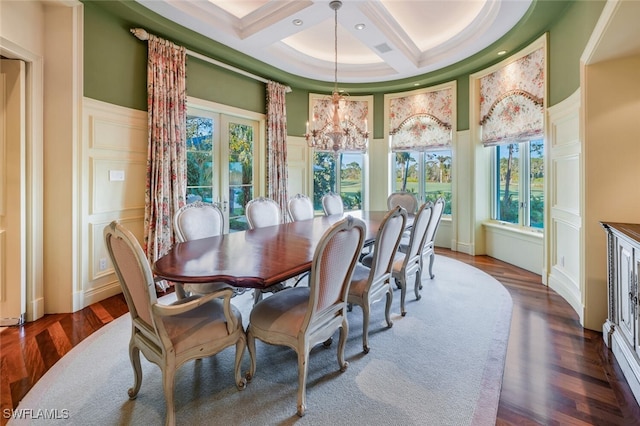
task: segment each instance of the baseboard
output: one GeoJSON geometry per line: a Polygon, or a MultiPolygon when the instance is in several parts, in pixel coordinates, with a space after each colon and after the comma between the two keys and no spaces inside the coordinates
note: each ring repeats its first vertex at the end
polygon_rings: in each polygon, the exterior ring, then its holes
{"type": "Polygon", "coordinates": [[[625,339],[621,336],[619,332],[614,329],[611,340],[611,349],[617,361],[639,406],[640,404],[640,366],[637,362],[631,363],[627,360],[637,360],[637,356],[629,347],[625,339]]]}
{"type": "Polygon", "coordinates": [[[455,251],[461,252],[470,255],[475,255],[474,249],[474,245],[470,243],[462,243],[454,241],[452,241],[452,243],[451,247],[455,247],[455,251]]]}
{"type": "Polygon", "coordinates": [[[83,308],[95,303],[96,303],[122,292],[120,285],[118,281],[111,283],[89,291],[82,293],[82,299],[81,303],[83,308]]]}
{"type": "Polygon", "coordinates": [[[555,291],[569,303],[569,304],[578,315],[580,320],[580,324],[584,326],[584,308],[579,288],[576,283],[572,281],[569,277],[557,268],[553,267],[548,278],[548,286],[555,291]]]}
{"type": "Polygon", "coordinates": [[[29,305],[31,309],[27,308],[27,312],[26,321],[29,322],[34,321],[43,317],[45,313],[44,310],[44,298],[41,297],[30,301],[29,305]]]}

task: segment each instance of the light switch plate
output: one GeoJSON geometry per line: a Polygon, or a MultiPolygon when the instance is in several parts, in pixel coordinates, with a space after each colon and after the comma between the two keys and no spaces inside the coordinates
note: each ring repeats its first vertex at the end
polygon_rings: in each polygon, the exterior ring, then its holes
{"type": "Polygon", "coordinates": [[[109,170],[109,180],[112,181],[124,181],[125,179],[125,174],[124,170],[109,170]]]}

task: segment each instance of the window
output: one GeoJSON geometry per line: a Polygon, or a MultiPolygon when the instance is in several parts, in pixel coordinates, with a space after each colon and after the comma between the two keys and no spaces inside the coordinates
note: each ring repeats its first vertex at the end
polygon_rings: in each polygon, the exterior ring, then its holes
{"type": "Polygon", "coordinates": [[[494,201],[494,219],[522,226],[542,229],[544,224],[544,144],[543,139],[528,142],[505,144],[495,146],[494,201]]]}
{"type": "Polygon", "coordinates": [[[321,200],[323,195],[329,192],[339,193],[343,200],[346,211],[353,210],[358,210],[363,208],[363,189],[364,181],[363,177],[364,163],[364,154],[360,152],[349,152],[341,153],[337,156],[332,152],[314,152],[313,174],[314,190],[314,210],[322,212],[322,206],[321,200]],[[339,180],[336,175],[336,170],[340,170],[340,175],[339,180]]]}
{"type": "Polygon", "coordinates": [[[415,151],[403,151],[395,152],[393,191],[405,191],[414,193],[421,202],[435,202],[438,197],[443,197],[446,202],[443,215],[451,215],[452,182],[451,175],[452,152],[450,149],[419,152],[415,151]]]}

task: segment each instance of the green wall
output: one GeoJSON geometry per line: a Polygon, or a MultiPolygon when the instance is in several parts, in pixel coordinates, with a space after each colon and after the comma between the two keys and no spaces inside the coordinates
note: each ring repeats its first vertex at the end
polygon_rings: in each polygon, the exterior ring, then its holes
{"type": "MultiPolygon", "coordinates": [[[[293,91],[287,95],[288,135],[302,136],[308,114],[308,93],[330,93],[333,83],[306,79],[292,75],[260,62],[169,21],[130,0],[95,1],[85,0],[84,57],[84,95],[91,98],[135,109],[146,110],[146,42],[139,40],[128,32],[130,28],[141,27],[156,35],[166,38],[197,52],[266,78],[291,86],[293,91]]],[[[426,87],[457,80],[457,130],[469,130],[469,74],[482,70],[501,60],[494,52],[504,49],[513,54],[545,33],[549,32],[549,107],[561,101],[578,89],[580,76],[579,59],[606,1],[546,1],[536,0],[514,30],[478,54],[435,72],[406,79],[377,83],[339,85],[353,95],[374,94],[374,115],[373,138],[383,138],[383,94],[416,89],[416,84],[426,87]]],[[[264,114],[266,97],[263,83],[197,59],[187,57],[187,89],[188,95],[264,114]]]]}

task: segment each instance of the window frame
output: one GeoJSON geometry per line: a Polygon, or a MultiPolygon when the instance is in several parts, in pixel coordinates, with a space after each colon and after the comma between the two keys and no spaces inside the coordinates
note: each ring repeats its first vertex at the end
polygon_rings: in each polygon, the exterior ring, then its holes
{"type": "MultiPolygon", "coordinates": [[[[544,232],[544,220],[542,227],[531,226],[531,196],[532,192],[531,183],[531,144],[540,140],[543,145],[543,152],[542,157],[544,162],[545,152],[545,142],[544,138],[538,139],[500,144],[491,147],[492,152],[491,171],[491,219],[499,222],[503,224],[533,231],[544,232]],[[506,147],[511,144],[517,144],[519,155],[517,158],[518,162],[518,171],[519,175],[518,184],[519,203],[518,210],[518,223],[510,222],[499,217],[500,207],[500,180],[499,175],[500,171],[499,150],[502,147],[506,147]]],[[[543,183],[543,196],[545,193],[544,188],[546,183],[543,183]]],[[[542,179],[547,179],[544,175],[542,179]]],[[[545,201],[543,197],[543,207],[545,201]]]]}

